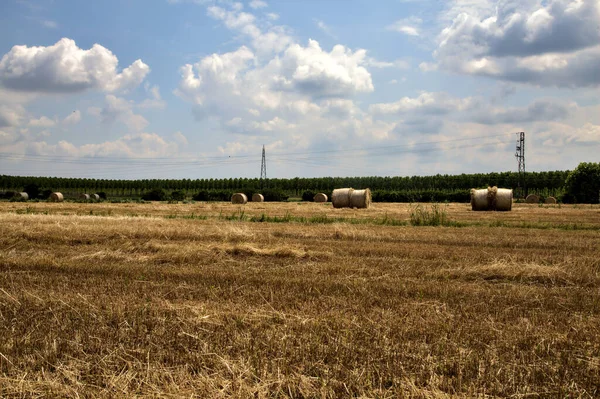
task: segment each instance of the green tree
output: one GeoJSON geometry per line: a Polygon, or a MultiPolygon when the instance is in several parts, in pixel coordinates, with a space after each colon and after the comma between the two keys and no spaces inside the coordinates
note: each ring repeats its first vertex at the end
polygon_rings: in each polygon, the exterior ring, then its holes
{"type": "Polygon", "coordinates": [[[566,187],[566,195],[564,200],[571,199],[579,203],[583,203],[598,204],[600,200],[600,163],[588,163],[584,162],[579,164],[577,168],[570,173],[567,178],[565,183],[566,187]]]}

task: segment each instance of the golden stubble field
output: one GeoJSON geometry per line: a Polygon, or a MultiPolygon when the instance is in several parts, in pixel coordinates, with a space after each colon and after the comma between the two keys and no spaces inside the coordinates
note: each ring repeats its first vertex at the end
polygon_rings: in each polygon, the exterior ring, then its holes
{"type": "Polygon", "coordinates": [[[0,397],[285,397],[308,398],[364,397],[523,397],[599,397],[600,389],[600,208],[589,206],[541,207],[516,203],[509,213],[473,213],[467,204],[450,204],[444,210],[457,227],[415,227],[407,224],[413,206],[404,204],[375,204],[370,210],[334,210],[330,204],[249,204],[243,207],[226,204],[147,204],[1,203],[0,211],[0,397]]]}

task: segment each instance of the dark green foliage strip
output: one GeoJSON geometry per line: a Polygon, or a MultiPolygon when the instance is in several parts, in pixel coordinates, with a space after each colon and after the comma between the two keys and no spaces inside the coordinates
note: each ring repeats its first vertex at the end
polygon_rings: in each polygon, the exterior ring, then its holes
{"type": "MultiPolygon", "coordinates": [[[[42,199],[39,194],[54,191],[60,191],[67,197],[75,197],[79,193],[104,193],[109,198],[138,198],[152,190],[160,189],[170,193],[174,191],[183,192],[187,198],[192,197],[201,201],[229,201],[233,192],[243,192],[250,196],[256,192],[262,193],[267,201],[286,201],[288,196],[302,197],[306,200],[312,200],[313,195],[320,192],[330,195],[334,188],[351,187],[357,189],[370,188],[373,192],[373,201],[403,202],[430,201],[468,202],[469,189],[491,186],[516,189],[519,185],[518,173],[512,172],[497,173],[401,177],[332,177],[310,178],[270,179],[266,182],[268,189],[260,190],[260,182],[259,178],[199,179],[160,180],[156,179],[132,180],[120,180],[44,177],[28,177],[0,175],[0,191],[22,191],[25,186],[33,184],[39,189],[36,198],[42,199]]],[[[569,171],[553,171],[549,172],[527,172],[522,187],[525,183],[530,193],[535,193],[543,197],[548,196],[561,197],[569,171]]]]}

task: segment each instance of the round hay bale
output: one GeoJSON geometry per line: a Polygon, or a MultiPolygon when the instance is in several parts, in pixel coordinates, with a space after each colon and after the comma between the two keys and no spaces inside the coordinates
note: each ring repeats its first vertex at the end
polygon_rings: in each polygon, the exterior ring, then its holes
{"type": "Polygon", "coordinates": [[[96,201],[100,200],[100,196],[97,194],[92,194],[90,197],[91,199],[96,201]]]}
{"type": "Polygon", "coordinates": [[[486,189],[471,189],[471,203],[473,211],[510,211],[512,208],[513,193],[512,189],[506,189],[494,187],[489,187],[486,189]]]}
{"type": "Polygon", "coordinates": [[[14,198],[20,200],[27,201],[29,198],[29,196],[27,192],[18,192],[20,193],[15,193],[14,198]]]}
{"type": "Polygon", "coordinates": [[[488,189],[471,189],[471,203],[473,211],[488,211],[488,189]]]}
{"type": "Polygon", "coordinates": [[[550,196],[545,199],[545,203],[548,204],[557,204],[557,202],[556,198],[550,196]]]}
{"type": "Polygon", "coordinates": [[[232,204],[245,204],[248,202],[248,198],[247,197],[244,193],[236,193],[232,195],[231,200],[232,204]]]}
{"type": "Polygon", "coordinates": [[[49,200],[52,202],[62,202],[64,199],[64,197],[62,193],[58,192],[54,192],[49,196],[49,200]]]}
{"type": "Polygon", "coordinates": [[[252,195],[252,202],[264,202],[264,196],[261,194],[256,193],[252,195]]]}
{"type": "Polygon", "coordinates": [[[540,202],[540,197],[534,194],[531,194],[527,196],[525,200],[526,203],[530,203],[535,204],[540,202]]]}
{"type": "Polygon", "coordinates": [[[79,195],[79,199],[82,200],[88,200],[90,199],[90,195],[88,194],[83,193],[79,195]]]}
{"type": "Polygon", "coordinates": [[[333,190],[332,197],[332,203],[334,208],[341,208],[350,207],[352,192],[355,190],[352,188],[343,188],[341,189],[337,189],[333,190]]]}
{"type": "Polygon", "coordinates": [[[328,201],[328,198],[326,194],[322,193],[318,193],[313,197],[314,202],[320,203],[324,203],[328,201]]]}
{"type": "Polygon", "coordinates": [[[351,194],[350,201],[350,205],[352,208],[365,209],[369,208],[371,201],[371,192],[369,188],[362,190],[354,190],[351,194]]]}
{"type": "Polygon", "coordinates": [[[513,197],[513,189],[505,189],[501,188],[497,189],[496,198],[495,211],[511,211],[512,207],[513,197]]]}

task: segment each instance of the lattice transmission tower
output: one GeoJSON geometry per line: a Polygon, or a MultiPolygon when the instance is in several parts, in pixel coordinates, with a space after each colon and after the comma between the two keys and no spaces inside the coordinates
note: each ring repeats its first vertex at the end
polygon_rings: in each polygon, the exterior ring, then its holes
{"type": "Polygon", "coordinates": [[[518,189],[520,195],[521,193],[524,197],[528,195],[525,177],[525,132],[520,132],[516,134],[520,135],[517,140],[516,150],[515,157],[517,158],[518,166],[519,179],[518,180],[518,189]]]}
{"type": "Polygon", "coordinates": [[[260,185],[261,189],[263,189],[265,184],[266,184],[267,175],[266,166],[266,159],[265,148],[263,144],[262,153],[261,170],[260,181],[260,185]]]}

